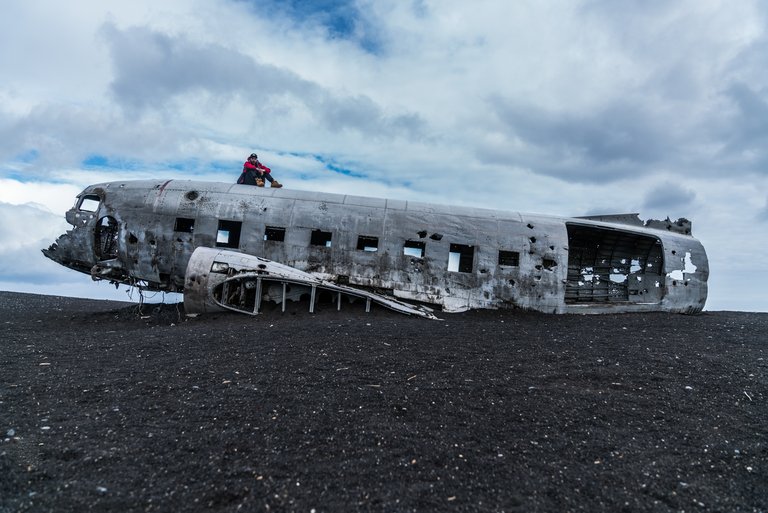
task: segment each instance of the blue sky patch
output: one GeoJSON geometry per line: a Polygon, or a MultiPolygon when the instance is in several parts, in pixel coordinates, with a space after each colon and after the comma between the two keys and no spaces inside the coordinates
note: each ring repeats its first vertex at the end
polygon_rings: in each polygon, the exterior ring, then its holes
{"type": "Polygon", "coordinates": [[[85,159],[82,163],[83,167],[88,168],[99,168],[108,167],[108,160],[106,157],[99,155],[92,155],[85,159]]]}
{"type": "Polygon", "coordinates": [[[12,171],[8,172],[2,172],[2,178],[8,179],[23,183],[26,183],[39,181],[37,178],[30,176],[28,172],[16,171],[12,171]]]}
{"type": "Polygon", "coordinates": [[[134,171],[152,169],[160,171],[169,170],[180,172],[192,175],[211,172],[227,172],[235,174],[241,172],[241,163],[236,161],[202,161],[198,159],[189,159],[153,162],[146,162],[134,159],[127,159],[119,157],[110,157],[98,154],[93,154],[82,160],[82,168],[87,169],[92,169],[123,171],[134,171]]]}
{"type": "Polygon", "coordinates": [[[110,157],[98,154],[91,154],[82,161],[82,167],[85,169],[97,169],[123,171],[139,171],[150,167],[143,161],[136,159],[128,159],[120,157],[110,157]]]}
{"type": "Polygon", "coordinates": [[[357,178],[370,178],[368,174],[348,168],[327,160],[319,155],[312,155],[316,160],[321,163],[329,170],[335,173],[340,174],[346,176],[357,178]]]}
{"type": "Polygon", "coordinates": [[[368,53],[379,54],[382,46],[373,27],[366,22],[354,0],[237,0],[249,3],[256,12],[262,11],[268,15],[279,14],[288,17],[298,24],[320,25],[325,29],[330,39],[342,39],[355,42],[368,53]]]}

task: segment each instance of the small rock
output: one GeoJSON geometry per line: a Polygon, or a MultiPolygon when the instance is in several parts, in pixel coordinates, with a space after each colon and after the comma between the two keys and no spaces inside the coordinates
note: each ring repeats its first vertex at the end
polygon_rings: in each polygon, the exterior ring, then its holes
{"type": "Polygon", "coordinates": [[[7,437],[11,437],[15,436],[16,431],[12,428],[7,430],[6,435],[7,437]]]}

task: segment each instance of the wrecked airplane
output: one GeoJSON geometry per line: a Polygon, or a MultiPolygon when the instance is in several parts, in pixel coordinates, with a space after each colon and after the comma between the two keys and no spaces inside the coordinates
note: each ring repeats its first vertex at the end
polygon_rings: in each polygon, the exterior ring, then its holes
{"type": "Polygon", "coordinates": [[[187,313],[227,309],[250,314],[258,313],[264,300],[286,305],[286,300],[310,299],[310,312],[323,293],[341,306],[342,297],[356,298],[409,314],[435,317],[428,305],[453,313],[478,308],[519,308],[550,313],[666,312],[697,313],[703,309],[707,295],[708,261],[702,244],[691,235],[691,223],[686,219],[642,222],[636,214],[565,218],[486,209],[444,206],[425,203],[210,182],[169,180],[112,182],[88,186],[65,216],[73,228],[43,252],[48,258],[99,280],[134,286],[142,290],[182,292],[187,313]]]}

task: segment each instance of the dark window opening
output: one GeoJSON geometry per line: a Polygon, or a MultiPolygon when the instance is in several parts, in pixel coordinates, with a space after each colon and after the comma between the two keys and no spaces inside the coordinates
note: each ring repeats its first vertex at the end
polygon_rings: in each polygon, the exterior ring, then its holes
{"type": "Polygon", "coordinates": [[[474,246],[455,244],[451,244],[449,250],[448,271],[455,272],[470,273],[472,272],[474,252],[474,246]]]}
{"type": "Polygon", "coordinates": [[[544,269],[548,270],[552,270],[553,269],[557,266],[557,262],[556,261],[552,259],[544,258],[542,262],[544,269]]]}
{"type": "Polygon", "coordinates": [[[663,271],[663,255],[660,241],[654,236],[618,230],[567,224],[569,244],[568,261],[568,271],[565,299],[566,303],[601,302],[627,302],[641,283],[654,280],[659,281],[663,271]]]}
{"type": "Polygon", "coordinates": [[[403,254],[407,256],[411,256],[419,258],[423,258],[425,253],[425,248],[426,244],[422,241],[414,241],[408,240],[404,242],[403,254]]]}
{"type": "Polygon", "coordinates": [[[181,232],[192,233],[194,229],[194,219],[184,218],[176,218],[174,226],[174,231],[181,232]]]}
{"type": "Polygon", "coordinates": [[[331,247],[331,243],[332,233],[323,231],[318,229],[311,232],[311,237],[310,244],[318,246],[331,247]]]}
{"type": "Polygon", "coordinates": [[[439,233],[433,233],[430,237],[432,240],[439,241],[443,238],[443,235],[439,233]]]}
{"type": "Polygon", "coordinates": [[[370,252],[376,252],[378,249],[378,244],[379,240],[378,237],[362,236],[358,236],[357,250],[360,250],[370,252]]]}
{"type": "Polygon", "coordinates": [[[285,239],[285,235],[286,229],[282,227],[274,227],[268,226],[265,228],[264,239],[266,241],[276,241],[283,242],[285,239]]]}
{"type": "Polygon", "coordinates": [[[503,250],[499,250],[498,264],[501,266],[519,266],[519,252],[503,250]]]}
{"type": "Polygon", "coordinates": [[[242,222],[232,221],[220,220],[218,226],[216,245],[218,247],[239,248],[242,222]]]}
{"type": "Polygon", "coordinates": [[[100,219],[97,225],[95,233],[95,253],[100,260],[105,260],[117,258],[118,254],[118,224],[115,218],[107,216],[100,219]]]}
{"type": "Polygon", "coordinates": [[[84,196],[80,201],[78,206],[78,210],[88,212],[96,212],[100,203],[100,199],[98,195],[89,194],[84,196]]]}

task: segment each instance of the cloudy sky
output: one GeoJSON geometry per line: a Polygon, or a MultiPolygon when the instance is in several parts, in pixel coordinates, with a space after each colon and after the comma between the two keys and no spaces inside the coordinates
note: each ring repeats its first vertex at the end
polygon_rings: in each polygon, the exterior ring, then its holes
{"type": "Polygon", "coordinates": [[[0,18],[0,290],[125,299],[128,293],[47,261],[39,252],[68,228],[63,216],[80,190],[90,183],[139,178],[185,178],[234,182],[245,157],[254,150],[286,187],[570,216],[637,211],[642,219],[687,217],[709,254],[711,271],[708,310],[768,311],[768,4],[759,0],[477,0],[470,2],[455,0],[100,0],[8,0],[0,18]]]}

